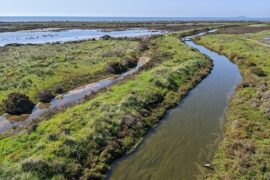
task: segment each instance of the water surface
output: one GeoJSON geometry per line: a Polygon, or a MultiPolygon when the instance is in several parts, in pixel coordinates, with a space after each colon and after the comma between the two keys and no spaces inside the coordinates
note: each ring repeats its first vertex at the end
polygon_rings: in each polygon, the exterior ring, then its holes
{"type": "Polygon", "coordinates": [[[232,95],[237,84],[241,83],[241,76],[237,67],[225,57],[210,51],[202,46],[197,45],[188,39],[185,44],[196,49],[210,57],[214,63],[214,67],[209,76],[205,79],[194,89],[190,93],[175,109],[169,111],[158,127],[151,131],[139,147],[134,152],[118,161],[114,166],[109,178],[112,180],[165,180],[174,180],[184,179],[188,180],[195,179],[198,174],[205,163],[211,160],[218,138],[221,134],[221,125],[224,120],[224,112],[228,105],[228,98],[232,95]]]}
{"type": "Polygon", "coordinates": [[[112,37],[135,37],[155,35],[164,33],[164,31],[151,30],[138,28],[139,29],[135,28],[136,29],[130,29],[118,31],[105,31],[101,29],[94,30],[80,29],[66,30],[46,29],[42,29],[23,31],[10,32],[6,32],[0,33],[0,46],[4,46],[10,44],[39,44],[50,43],[61,42],[76,41],[89,39],[94,38],[99,38],[105,35],[108,35],[112,37]]]}

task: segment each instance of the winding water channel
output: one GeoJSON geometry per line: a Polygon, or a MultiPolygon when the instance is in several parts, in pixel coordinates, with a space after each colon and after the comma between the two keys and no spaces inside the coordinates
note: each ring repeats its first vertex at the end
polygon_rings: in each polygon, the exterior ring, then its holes
{"type": "Polygon", "coordinates": [[[229,98],[232,96],[236,87],[242,80],[238,67],[225,57],[209,50],[202,46],[196,44],[188,38],[185,42],[188,46],[196,49],[213,59],[214,67],[209,76],[205,79],[194,89],[190,93],[177,107],[167,113],[165,117],[157,127],[151,131],[145,139],[135,151],[120,160],[115,164],[109,177],[112,180],[145,180],[184,179],[190,180],[196,178],[204,164],[211,159],[216,148],[219,137],[221,137],[225,111],[228,105],[229,98]]]}

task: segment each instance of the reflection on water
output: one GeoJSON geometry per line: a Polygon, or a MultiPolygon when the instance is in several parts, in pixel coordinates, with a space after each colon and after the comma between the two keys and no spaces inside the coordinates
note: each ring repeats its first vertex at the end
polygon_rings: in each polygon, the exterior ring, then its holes
{"type": "Polygon", "coordinates": [[[198,50],[212,59],[214,63],[214,67],[209,76],[205,79],[194,89],[190,93],[179,106],[175,108],[167,113],[166,117],[162,120],[160,125],[149,134],[135,152],[131,153],[115,164],[109,178],[113,180],[162,180],[167,179],[172,180],[187,179],[185,180],[195,179],[203,165],[210,160],[215,149],[216,142],[221,133],[221,123],[224,119],[224,112],[228,105],[228,99],[233,93],[235,88],[241,81],[241,76],[238,68],[225,57],[210,51],[202,46],[197,45],[191,41],[186,41],[187,45],[198,50]]]}
{"type": "Polygon", "coordinates": [[[63,42],[83,40],[94,38],[99,38],[105,35],[109,35],[112,37],[135,37],[153,35],[162,34],[165,32],[161,31],[142,29],[131,29],[119,31],[115,31],[93,30],[82,29],[66,30],[48,29],[43,30],[39,29],[37,30],[26,31],[8,32],[0,33],[0,46],[4,46],[8,44],[15,44],[13,43],[22,44],[39,44],[59,42],[63,42]]]}
{"type": "Polygon", "coordinates": [[[2,133],[13,127],[23,126],[27,126],[28,125],[34,120],[38,118],[42,115],[56,108],[59,108],[78,102],[88,96],[99,91],[104,88],[108,87],[114,84],[119,82],[128,76],[129,76],[136,73],[141,67],[149,61],[149,57],[141,57],[136,67],[114,78],[110,78],[104,79],[94,83],[89,84],[71,91],[67,93],[55,98],[50,104],[47,108],[41,108],[37,105],[33,111],[29,116],[23,117],[23,121],[12,121],[7,117],[9,116],[5,115],[0,116],[0,133],[2,133]]]}

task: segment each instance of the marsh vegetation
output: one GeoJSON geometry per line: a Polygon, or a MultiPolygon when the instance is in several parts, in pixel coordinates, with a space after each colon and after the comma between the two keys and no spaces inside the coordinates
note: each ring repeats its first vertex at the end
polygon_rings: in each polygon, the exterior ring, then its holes
{"type": "Polygon", "coordinates": [[[237,89],[236,93],[231,101],[227,114],[228,121],[225,127],[225,136],[214,159],[214,173],[205,173],[205,178],[214,179],[223,179],[227,178],[236,179],[240,176],[249,179],[255,178],[268,179],[270,167],[268,159],[269,151],[269,119],[270,115],[269,98],[269,47],[264,38],[269,36],[269,25],[254,24],[234,22],[212,23],[166,23],[161,22],[129,23],[125,22],[121,23],[43,22],[45,23],[2,23],[1,31],[14,31],[22,29],[49,28],[62,28],[71,29],[78,28],[87,29],[103,27],[108,30],[112,28],[119,30],[136,27],[166,30],[172,33],[146,38],[112,38],[108,36],[98,39],[60,44],[26,45],[11,45],[0,48],[0,114],[6,112],[12,115],[18,115],[31,112],[37,102],[48,103],[58,95],[98,80],[115,77],[137,66],[141,56],[151,59],[137,72],[118,83],[86,97],[81,101],[41,117],[27,127],[14,131],[12,135],[3,133],[0,137],[0,179],[103,179],[115,160],[134,149],[151,128],[158,123],[168,109],[176,106],[187,94],[196,85],[209,74],[213,65],[209,59],[198,51],[189,47],[181,42],[181,38],[209,29],[219,27],[220,31],[195,40],[205,46],[229,57],[240,68],[244,81],[237,89]]]}
{"type": "MultiPolygon", "coordinates": [[[[139,52],[139,42],[126,40],[112,40],[108,41],[104,40],[94,41],[91,40],[78,43],[52,44],[38,45],[10,46],[4,47],[0,49],[0,85],[0,104],[3,104],[3,100],[7,98],[8,94],[15,92],[19,92],[28,96],[32,101],[36,103],[44,98],[38,98],[38,93],[44,90],[49,90],[55,95],[62,93],[88,83],[94,82],[109,76],[111,72],[104,70],[108,62],[114,64],[131,57],[136,57],[139,52]]],[[[4,109],[0,109],[2,114],[4,109]]]]}
{"type": "MultiPolygon", "coordinates": [[[[73,178],[98,179],[103,178],[105,173],[109,168],[113,160],[130,150],[163,115],[167,108],[174,106],[187,92],[191,88],[207,75],[211,67],[211,63],[206,57],[195,51],[191,50],[179,41],[179,34],[174,35],[166,35],[148,40],[149,48],[145,53],[152,57],[151,62],[152,65],[142,71],[138,74],[108,89],[82,104],[76,105],[51,117],[48,121],[41,121],[35,128],[31,128],[27,133],[22,133],[9,137],[1,139],[0,144],[0,155],[1,163],[5,162],[0,168],[2,178],[14,177],[33,178],[73,178]]],[[[128,45],[138,45],[135,41],[128,45]]],[[[105,43],[103,40],[98,43],[105,43]]],[[[116,62],[120,58],[116,58],[116,62]]]]}
{"type": "Polygon", "coordinates": [[[251,32],[250,28],[242,27],[242,33],[239,29],[222,31],[215,35],[209,35],[201,38],[198,42],[215,51],[223,54],[228,57],[239,66],[242,75],[244,79],[243,84],[239,86],[234,97],[232,98],[227,115],[227,122],[225,126],[225,133],[224,138],[220,145],[214,160],[214,164],[217,170],[213,173],[209,173],[205,176],[209,179],[225,179],[223,178],[236,179],[240,177],[244,179],[270,179],[269,145],[270,133],[269,134],[270,125],[269,121],[270,117],[270,106],[269,102],[270,94],[269,90],[270,60],[270,53],[268,45],[263,43],[263,38],[270,36],[270,31],[261,31],[269,28],[269,24],[264,26],[252,27],[251,32]],[[244,32],[249,32],[248,35],[244,32]]]}

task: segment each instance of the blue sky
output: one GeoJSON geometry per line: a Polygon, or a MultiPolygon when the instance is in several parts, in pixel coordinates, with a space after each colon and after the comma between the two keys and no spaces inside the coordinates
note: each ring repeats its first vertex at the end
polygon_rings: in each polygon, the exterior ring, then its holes
{"type": "Polygon", "coordinates": [[[270,17],[270,0],[0,0],[0,16],[120,16],[160,17],[225,17],[238,16],[261,17],[270,17]]]}

